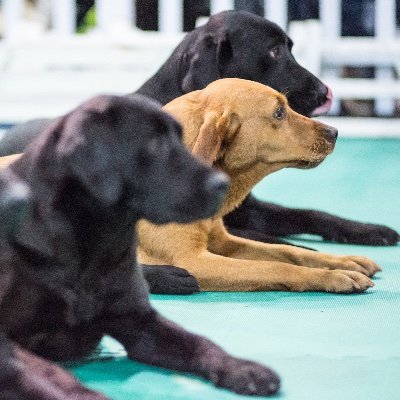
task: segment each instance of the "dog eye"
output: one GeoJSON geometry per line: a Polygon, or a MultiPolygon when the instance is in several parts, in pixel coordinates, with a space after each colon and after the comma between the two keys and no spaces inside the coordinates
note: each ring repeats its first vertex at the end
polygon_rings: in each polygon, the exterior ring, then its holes
{"type": "Polygon", "coordinates": [[[269,52],[269,53],[272,58],[277,58],[280,54],[281,51],[279,46],[276,46],[272,48],[269,52]]]}
{"type": "Polygon", "coordinates": [[[285,108],[282,106],[281,106],[277,108],[273,114],[273,116],[275,119],[282,120],[285,116],[285,108]]]}

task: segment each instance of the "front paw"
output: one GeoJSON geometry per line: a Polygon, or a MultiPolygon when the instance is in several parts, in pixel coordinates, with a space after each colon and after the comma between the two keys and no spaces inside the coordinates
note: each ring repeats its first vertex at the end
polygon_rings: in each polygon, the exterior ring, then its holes
{"type": "Polygon", "coordinates": [[[350,221],[336,229],[335,231],[328,233],[322,236],[326,240],[342,243],[367,245],[376,246],[392,246],[397,244],[400,239],[400,235],[394,230],[388,227],[381,225],[361,223],[350,221]]]}
{"type": "Polygon", "coordinates": [[[144,276],[149,286],[150,293],[155,294],[175,294],[182,295],[195,293],[200,291],[199,285],[195,277],[190,274],[187,270],[177,267],[165,265],[142,265],[144,276]]]}
{"type": "Polygon", "coordinates": [[[256,363],[250,361],[229,357],[224,363],[219,370],[211,373],[210,380],[217,386],[222,387],[242,395],[247,395],[266,396],[275,394],[280,389],[280,380],[277,374],[271,369],[256,363]]]}
{"type": "Polygon", "coordinates": [[[323,290],[328,292],[349,294],[350,293],[361,293],[374,286],[374,284],[368,277],[363,274],[354,271],[336,270],[330,271],[323,271],[326,273],[323,286],[323,290]]]}
{"type": "Polygon", "coordinates": [[[366,257],[358,256],[334,256],[330,264],[329,269],[335,269],[351,271],[355,271],[363,274],[369,277],[375,276],[375,273],[382,271],[380,267],[373,261],[366,257]]]}

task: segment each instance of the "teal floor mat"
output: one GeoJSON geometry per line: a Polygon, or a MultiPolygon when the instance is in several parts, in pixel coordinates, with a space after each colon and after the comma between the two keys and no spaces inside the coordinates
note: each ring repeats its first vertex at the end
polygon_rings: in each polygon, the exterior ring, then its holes
{"type": "MultiPolygon", "coordinates": [[[[323,243],[316,238],[302,237],[294,241],[326,252],[365,255],[379,263],[383,270],[375,280],[376,286],[363,295],[337,295],[321,293],[204,293],[188,296],[152,296],[153,305],[166,316],[193,331],[207,336],[235,355],[259,361],[274,368],[282,376],[282,391],[274,398],[296,400],[328,400],[332,399],[397,400],[400,396],[400,247],[371,247],[323,243]]],[[[400,140],[383,140],[340,139],[334,153],[319,167],[311,171],[291,170],[281,171],[266,179],[257,186],[255,193],[259,198],[290,206],[314,208],[336,213],[345,217],[388,225],[400,231],[400,140]]],[[[219,389],[197,378],[146,366],[126,360],[118,344],[107,338],[103,343],[105,360],[88,362],[70,368],[84,383],[116,400],[136,399],[147,400],[220,400],[245,398],[219,389]],[[106,358],[110,355],[119,356],[111,361],[106,358]]]]}

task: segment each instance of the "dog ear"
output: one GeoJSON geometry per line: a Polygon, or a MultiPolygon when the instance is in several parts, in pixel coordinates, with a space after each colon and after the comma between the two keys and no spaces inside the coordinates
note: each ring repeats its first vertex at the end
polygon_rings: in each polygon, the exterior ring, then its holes
{"type": "Polygon", "coordinates": [[[65,125],[65,130],[70,131],[63,134],[57,146],[57,152],[64,158],[70,174],[81,183],[90,194],[104,205],[107,206],[114,204],[120,199],[123,188],[123,180],[121,175],[118,170],[117,161],[115,155],[116,151],[113,147],[114,140],[110,122],[105,114],[89,111],[83,111],[76,120],[68,121],[65,125]]]}
{"type": "Polygon", "coordinates": [[[219,116],[216,112],[211,112],[206,115],[192,150],[192,154],[205,161],[208,165],[212,165],[217,160],[223,157],[225,147],[229,144],[240,127],[240,123],[239,118],[236,114],[226,110],[219,116]]]}
{"type": "Polygon", "coordinates": [[[188,93],[193,91],[202,89],[212,82],[222,77],[221,73],[229,60],[232,56],[232,48],[229,38],[227,34],[218,37],[214,37],[209,33],[202,35],[194,44],[190,50],[190,53],[183,54],[183,61],[186,65],[185,70],[185,74],[182,80],[182,84],[181,88],[184,93],[188,93]]]}

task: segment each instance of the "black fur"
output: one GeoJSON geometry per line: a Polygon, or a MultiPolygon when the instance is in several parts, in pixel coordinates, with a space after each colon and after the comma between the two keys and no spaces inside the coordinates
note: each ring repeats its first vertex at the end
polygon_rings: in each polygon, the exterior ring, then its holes
{"type": "MultiPolygon", "coordinates": [[[[4,333],[0,338],[0,398],[42,400],[105,399],[102,395],[84,388],[66,372],[47,360],[64,361],[80,359],[94,350],[104,334],[109,334],[123,344],[130,358],[149,364],[195,374],[237,393],[263,395],[275,393],[279,388],[279,379],[273,371],[258,364],[232,357],[207,339],[188,332],[159,315],[149,304],[146,284],[141,269],[136,264],[134,239],[136,220],[144,218],[155,223],[186,222],[209,217],[218,209],[228,186],[225,176],[204,165],[190,155],[181,142],[179,125],[156,105],[140,95],[130,99],[113,96],[100,96],[85,103],[66,116],[54,122],[5,173],[23,179],[31,189],[30,199],[23,198],[30,206],[15,235],[8,232],[2,235],[2,261],[0,265],[2,287],[0,291],[0,325],[4,333]]],[[[0,212],[11,220],[21,213],[21,208],[11,206],[10,184],[6,184],[1,194],[0,212]]]]}

